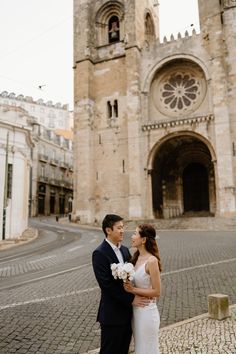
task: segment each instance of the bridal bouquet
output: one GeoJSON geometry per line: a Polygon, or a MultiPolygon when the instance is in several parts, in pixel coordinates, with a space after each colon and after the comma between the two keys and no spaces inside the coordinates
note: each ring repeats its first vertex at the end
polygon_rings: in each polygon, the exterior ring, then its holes
{"type": "Polygon", "coordinates": [[[127,263],[121,264],[123,263],[112,263],[111,266],[112,276],[113,274],[114,279],[120,279],[124,281],[128,280],[132,281],[134,278],[135,270],[134,272],[134,267],[132,263],[127,263]]]}

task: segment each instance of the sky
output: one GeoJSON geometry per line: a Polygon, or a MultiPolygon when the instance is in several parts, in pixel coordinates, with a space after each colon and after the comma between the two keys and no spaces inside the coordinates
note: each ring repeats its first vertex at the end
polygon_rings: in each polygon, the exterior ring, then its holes
{"type": "MultiPolygon", "coordinates": [[[[13,92],[17,95],[31,96],[36,100],[41,97],[46,101],[50,100],[54,103],[60,102],[63,104],[69,104],[69,108],[73,111],[73,0],[0,0],[0,92],[4,91],[13,92]]],[[[179,32],[184,33],[186,29],[191,30],[194,26],[199,31],[197,0],[159,0],[160,28],[160,39],[165,35],[169,38],[172,33],[176,34],[179,32]]]]}

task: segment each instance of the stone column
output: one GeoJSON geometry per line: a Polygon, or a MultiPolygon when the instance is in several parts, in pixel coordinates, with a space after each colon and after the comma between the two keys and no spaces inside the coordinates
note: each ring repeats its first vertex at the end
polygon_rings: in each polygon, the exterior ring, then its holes
{"type": "Polygon", "coordinates": [[[231,138],[228,111],[227,107],[215,107],[216,121],[215,127],[216,145],[216,149],[217,161],[216,166],[218,186],[217,187],[217,214],[223,216],[230,216],[235,215],[236,211],[236,205],[234,189],[233,171],[232,150],[232,143],[231,138]]]}
{"type": "Polygon", "coordinates": [[[140,116],[141,112],[140,103],[139,74],[139,67],[138,62],[139,52],[138,47],[134,46],[126,50],[126,58],[127,80],[127,118],[128,140],[128,147],[129,169],[129,218],[139,218],[143,216],[143,213],[141,201],[141,184],[140,165],[141,161],[140,156],[140,144],[139,140],[140,132],[140,116]]]}
{"type": "Polygon", "coordinates": [[[74,130],[75,134],[74,139],[74,193],[73,214],[72,216],[73,220],[79,221],[83,223],[90,223],[92,220],[92,216],[93,212],[91,203],[93,196],[92,182],[93,176],[93,157],[94,159],[93,146],[92,127],[94,116],[94,103],[92,89],[93,91],[93,71],[94,67],[90,60],[84,60],[76,64],[77,65],[75,73],[74,88],[75,103],[74,112],[74,130]]]}

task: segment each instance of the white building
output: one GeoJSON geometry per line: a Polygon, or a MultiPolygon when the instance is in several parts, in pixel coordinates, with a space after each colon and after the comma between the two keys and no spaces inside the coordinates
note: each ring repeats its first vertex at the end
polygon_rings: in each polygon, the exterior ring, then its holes
{"type": "Polygon", "coordinates": [[[58,130],[54,131],[37,124],[34,124],[33,133],[33,140],[35,144],[32,156],[32,182],[30,190],[30,212],[31,216],[44,215],[61,215],[70,213],[72,210],[73,188],[73,162],[72,139],[72,131],[58,130]]]}
{"type": "Polygon", "coordinates": [[[33,143],[31,139],[31,124],[33,120],[25,110],[19,107],[13,107],[6,105],[0,105],[0,187],[0,240],[20,237],[28,224],[28,214],[29,192],[30,178],[31,152],[33,147],[33,143]]]}
{"type": "Polygon", "coordinates": [[[42,99],[35,100],[29,96],[25,96],[21,94],[17,95],[13,92],[9,93],[6,91],[0,92],[0,104],[9,105],[23,108],[24,109],[29,112],[29,114],[35,117],[40,125],[42,125],[48,129],[64,129],[68,130],[71,129],[73,121],[72,116],[73,115],[69,108],[68,104],[63,105],[60,103],[53,104],[52,100],[46,102],[42,99]]]}

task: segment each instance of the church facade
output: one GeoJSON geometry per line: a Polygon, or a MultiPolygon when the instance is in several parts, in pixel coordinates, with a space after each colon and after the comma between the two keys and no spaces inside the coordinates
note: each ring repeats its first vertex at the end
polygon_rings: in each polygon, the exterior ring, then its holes
{"type": "Polygon", "coordinates": [[[74,179],[74,195],[73,218],[88,223],[101,220],[106,213],[115,213],[123,215],[127,219],[147,219],[176,217],[186,214],[194,216],[199,214],[230,217],[236,214],[236,0],[199,0],[200,33],[187,33],[159,42],[159,23],[158,2],[154,0],[95,0],[74,0],[74,179]]]}

